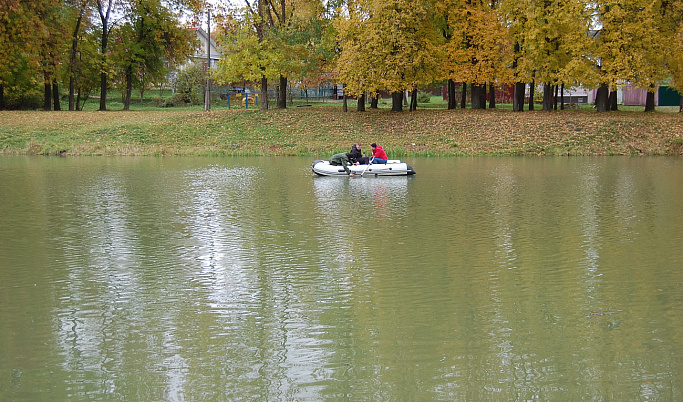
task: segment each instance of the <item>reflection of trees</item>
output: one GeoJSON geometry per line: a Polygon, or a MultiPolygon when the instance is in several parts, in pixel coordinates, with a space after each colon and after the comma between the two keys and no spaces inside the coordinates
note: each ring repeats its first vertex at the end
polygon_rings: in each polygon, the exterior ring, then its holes
{"type": "MultiPolygon", "coordinates": [[[[411,399],[539,399],[596,397],[618,389],[635,394],[676,397],[668,385],[680,366],[675,343],[680,328],[674,295],[680,280],[679,264],[680,222],[664,209],[680,207],[683,189],[669,186],[659,170],[647,171],[648,163],[557,159],[455,159],[457,175],[423,175],[412,178],[323,178],[294,174],[278,162],[188,162],[178,165],[170,158],[161,160],[127,160],[84,167],[77,183],[60,169],[31,172],[31,185],[16,187],[28,202],[26,206],[41,224],[18,226],[19,235],[35,239],[35,244],[0,243],[0,254],[16,272],[0,271],[14,286],[0,288],[2,318],[20,315],[11,310],[24,308],[31,313],[0,330],[1,344],[24,355],[11,360],[28,380],[31,358],[52,352],[49,383],[68,397],[171,399],[194,397],[241,399],[395,399],[397,395],[411,399]],[[12,260],[11,249],[32,250],[31,258],[12,260]],[[31,300],[40,292],[50,293],[44,306],[31,300]],[[590,311],[618,312],[589,317],[590,311]],[[24,265],[41,265],[23,274],[24,265]]],[[[84,160],[54,159],[77,167],[84,160]]],[[[1,206],[13,197],[0,193],[1,206]]],[[[680,178],[680,171],[670,167],[666,172],[680,178]]],[[[12,224],[11,219],[0,214],[0,222],[12,224]]]]}
{"type": "Polygon", "coordinates": [[[495,244],[493,254],[495,265],[487,269],[488,289],[491,309],[487,334],[491,337],[490,341],[494,347],[491,358],[496,359],[490,363],[496,368],[498,373],[508,376],[508,381],[515,375],[513,366],[516,360],[513,337],[512,332],[520,329],[513,327],[513,319],[508,316],[508,310],[504,307],[515,298],[505,292],[506,270],[519,268],[516,239],[517,223],[514,218],[515,214],[514,205],[519,198],[516,180],[510,164],[502,164],[492,173],[494,182],[491,186],[490,193],[491,210],[493,217],[493,236],[492,240],[495,244]]]}
{"type": "MultiPolygon", "coordinates": [[[[122,395],[130,391],[119,388],[116,377],[145,373],[143,378],[153,384],[165,382],[156,369],[162,365],[155,356],[158,349],[158,338],[149,336],[163,326],[155,310],[159,305],[156,285],[166,266],[161,251],[154,242],[155,232],[151,226],[157,224],[164,225],[166,212],[158,203],[165,188],[161,188],[145,176],[138,177],[117,169],[132,167],[124,163],[100,171],[83,168],[88,173],[77,183],[70,183],[67,192],[74,202],[64,204],[66,208],[51,215],[57,224],[55,232],[57,254],[61,256],[60,267],[67,275],[59,292],[64,293],[58,313],[59,321],[58,342],[63,351],[65,372],[96,389],[95,383],[105,382],[110,393],[122,395]],[[150,223],[149,216],[156,216],[154,222],[150,223]]],[[[118,379],[135,382],[134,378],[118,379]]]]}

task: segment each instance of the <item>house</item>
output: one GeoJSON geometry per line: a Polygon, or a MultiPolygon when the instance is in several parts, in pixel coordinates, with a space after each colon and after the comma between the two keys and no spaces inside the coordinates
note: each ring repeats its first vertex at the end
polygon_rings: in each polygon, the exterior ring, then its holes
{"type": "Polygon", "coordinates": [[[222,51],[219,46],[213,38],[210,38],[208,33],[200,27],[189,28],[197,33],[196,34],[199,44],[190,58],[195,62],[201,61],[205,62],[207,58],[207,44],[210,54],[209,56],[210,60],[210,68],[216,68],[218,60],[222,57],[222,51]]]}

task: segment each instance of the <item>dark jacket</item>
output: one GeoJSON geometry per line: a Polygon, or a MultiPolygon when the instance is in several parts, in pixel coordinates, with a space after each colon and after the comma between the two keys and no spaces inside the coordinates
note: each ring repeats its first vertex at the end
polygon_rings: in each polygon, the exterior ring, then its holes
{"type": "Polygon", "coordinates": [[[349,154],[347,153],[337,153],[339,154],[334,154],[330,159],[329,163],[331,164],[329,165],[339,166],[343,166],[344,170],[348,173],[350,173],[350,168],[349,170],[348,166],[350,163],[349,154]]]}
{"type": "Polygon", "coordinates": [[[367,157],[363,157],[361,152],[358,148],[357,150],[355,143],[351,148],[351,152],[348,154],[352,162],[357,162],[360,164],[368,164],[369,162],[369,158],[367,157]]]}

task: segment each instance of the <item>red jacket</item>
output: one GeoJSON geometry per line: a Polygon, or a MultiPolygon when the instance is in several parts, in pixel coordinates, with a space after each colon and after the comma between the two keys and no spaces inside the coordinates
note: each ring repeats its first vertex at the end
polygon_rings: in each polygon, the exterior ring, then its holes
{"type": "Polygon", "coordinates": [[[387,160],[388,158],[385,152],[382,147],[378,145],[378,146],[373,149],[372,154],[373,157],[376,158],[387,160]]]}

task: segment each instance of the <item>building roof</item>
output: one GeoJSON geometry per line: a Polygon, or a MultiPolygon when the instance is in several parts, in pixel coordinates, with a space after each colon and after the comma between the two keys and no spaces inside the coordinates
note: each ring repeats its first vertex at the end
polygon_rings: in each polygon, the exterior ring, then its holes
{"type": "Polygon", "coordinates": [[[194,27],[190,29],[195,31],[199,42],[198,46],[193,54],[193,58],[200,58],[207,59],[207,40],[210,44],[210,58],[213,64],[218,60],[219,60],[223,53],[220,47],[214,39],[209,37],[208,33],[200,27],[194,27]]]}

